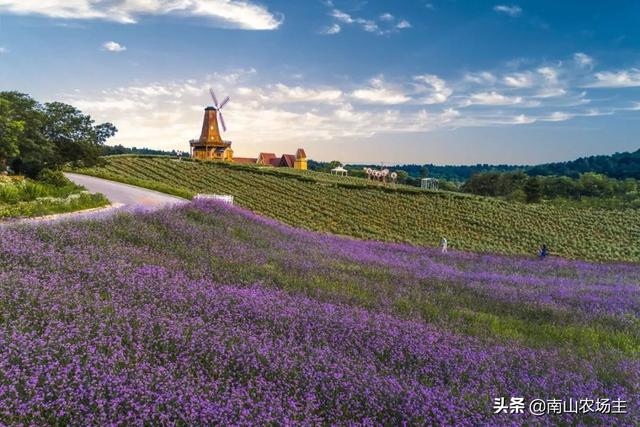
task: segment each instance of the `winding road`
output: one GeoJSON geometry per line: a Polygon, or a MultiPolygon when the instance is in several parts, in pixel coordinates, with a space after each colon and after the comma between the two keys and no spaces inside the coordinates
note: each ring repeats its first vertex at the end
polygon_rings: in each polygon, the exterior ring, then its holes
{"type": "Polygon", "coordinates": [[[131,185],[94,177],[90,176],[70,173],[63,174],[76,184],[84,187],[92,193],[101,193],[107,197],[112,203],[120,205],[119,209],[128,211],[141,210],[146,210],[150,211],[187,202],[185,199],[131,185]]]}
{"type": "Polygon", "coordinates": [[[0,227],[22,224],[48,223],[62,221],[98,218],[108,216],[120,211],[152,211],[188,202],[188,200],[158,192],[131,185],[94,177],[70,173],[65,173],[66,177],[76,184],[83,186],[92,193],[101,193],[109,199],[111,205],[102,208],[90,209],[83,211],[65,213],[40,217],[28,218],[4,222],[0,222],[0,227]]]}

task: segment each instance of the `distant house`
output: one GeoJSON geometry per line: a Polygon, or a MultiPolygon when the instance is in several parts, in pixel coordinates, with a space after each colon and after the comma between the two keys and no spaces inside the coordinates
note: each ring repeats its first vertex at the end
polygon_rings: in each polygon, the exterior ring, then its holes
{"type": "Polygon", "coordinates": [[[259,165],[270,166],[274,166],[273,161],[278,158],[277,157],[274,153],[269,153],[261,152],[258,158],[256,163],[259,165]]]}
{"type": "Polygon", "coordinates": [[[254,165],[256,164],[258,159],[256,158],[248,158],[234,157],[232,160],[233,163],[242,164],[250,164],[254,165]]]}
{"type": "Polygon", "coordinates": [[[304,170],[307,170],[307,159],[304,149],[298,149],[295,154],[284,154],[279,157],[274,153],[261,152],[257,158],[240,158],[234,157],[232,161],[233,163],[248,164],[253,164],[261,166],[282,167],[286,167],[304,170]]]}
{"type": "Polygon", "coordinates": [[[281,167],[288,167],[293,168],[295,165],[296,158],[294,155],[290,154],[283,154],[281,158],[278,166],[281,167]]]}

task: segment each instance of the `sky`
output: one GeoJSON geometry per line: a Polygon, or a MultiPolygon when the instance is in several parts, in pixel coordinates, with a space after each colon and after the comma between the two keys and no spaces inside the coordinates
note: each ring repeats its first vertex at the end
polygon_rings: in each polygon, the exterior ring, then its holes
{"type": "Polygon", "coordinates": [[[325,0],[0,0],[0,90],[19,90],[43,102],[60,101],[72,104],[99,122],[110,121],[120,130],[108,143],[150,148],[188,150],[188,141],[199,136],[204,108],[212,103],[207,89],[232,99],[222,110],[228,129],[223,138],[232,141],[235,156],[254,157],[260,152],[291,153],[302,146],[311,159],[357,163],[524,164],[569,160],[580,156],[638,150],[640,139],[640,1],[559,1],[409,0],[397,1],[325,0]]]}

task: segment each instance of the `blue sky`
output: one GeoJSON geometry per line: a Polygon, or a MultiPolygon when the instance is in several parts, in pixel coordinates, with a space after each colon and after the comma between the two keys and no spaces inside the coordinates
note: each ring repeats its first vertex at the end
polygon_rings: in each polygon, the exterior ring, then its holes
{"type": "Polygon", "coordinates": [[[401,1],[321,0],[275,1],[229,0],[0,0],[0,89],[24,91],[43,101],[59,100],[71,103],[101,121],[111,121],[121,130],[111,143],[167,149],[188,149],[187,141],[199,133],[203,108],[210,103],[207,87],[232,100],[224,109],[228,130],[223,137],[232,141],[236,156],[255,156],[259,151],[292,152],[300,145],[313,159],[350,162],[421,163],[535,163],[640,149],[640,1],[519,1],[405,0],[401,1]]]}

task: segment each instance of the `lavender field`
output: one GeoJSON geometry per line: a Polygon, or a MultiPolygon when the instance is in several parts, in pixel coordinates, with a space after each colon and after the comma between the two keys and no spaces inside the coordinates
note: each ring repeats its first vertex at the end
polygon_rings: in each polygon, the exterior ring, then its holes
{"type": "Polygon", "coordinates": [[[0,424],[232,424],[497,425],[544,424],[639,425],[640,385],[640,266],[449,252],[400,244],[352,240],[295,229],[240,209],[211,202],[198,202],[183,207],[147,214],[124,214],[104,220],[0,230],[0,424]],[[547,399],[607,398],[628,400],[627,414],[555,414],[534,419],[530,414],[493,413],[493,399],[513,396],[547,399]]]}

